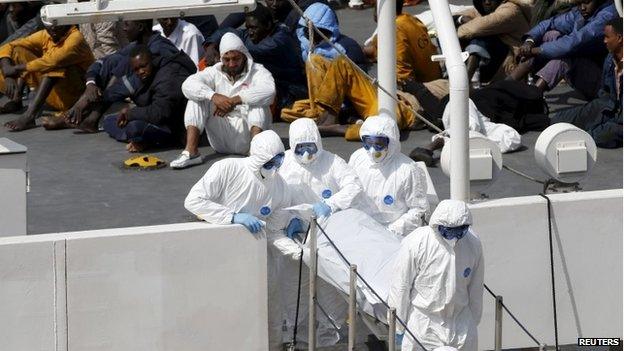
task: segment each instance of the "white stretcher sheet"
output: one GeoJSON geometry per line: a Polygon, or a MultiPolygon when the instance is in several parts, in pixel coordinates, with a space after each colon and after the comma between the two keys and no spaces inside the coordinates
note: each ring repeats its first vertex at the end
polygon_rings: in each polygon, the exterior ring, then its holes
{"type": "MultiPolygon", "coordinates": [[[[400,239],[365,213],[354,209],[348,209],[334,214],[327,219],[319,221],[320,225],[350,263],[357,265],[358,272],[386,302],[390,284],[394,268],[394,261],[400,246],[400,239]]],[[[319,229],[317,233],[318,261],[318,276],[347,295],[349,292],[350,270],[348,265],[342,258],[319,229]]],[[[358,278],[358,308],[362,311],[375,317],[385,323],[387,310],[381,301],[358,278]]],[[[304,261],[309,267],[309,255],[304,255],[304,261]]]]}

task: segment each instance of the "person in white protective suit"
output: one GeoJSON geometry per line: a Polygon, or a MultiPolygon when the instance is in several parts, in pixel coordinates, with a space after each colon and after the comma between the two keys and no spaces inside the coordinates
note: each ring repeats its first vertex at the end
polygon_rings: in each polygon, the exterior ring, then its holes
{"type": "Polygon", "coordinates": [[[368,214],[398,236],[404,236],[423,224],[423,220],[429,211],[429,204],[426,196],[427,190],[426,174],[415,163],[401,152],[401,147],[399,139],[399,130],[395,121],[388,116],[370,116],[364,122],[360,130],[360,137],[363,143],[363,147],[355,151],[351,156],[348,164],[354,169],[363,186],[364,191],[358,200],[357,208],[368,214]]]}
{"type": "Polygon", "coordinates": [[[241,39],[233,33],[227,33],[222,37],[219,47],[221,62],[188,77],[182,85],[182,91],[189,100],[186,107],[184,119],[187,134],[185,150],[169,165],[173,168],[182,168],[203,163],[198,149],[200,134],[205,129],[210,145],[218,153],[247,155],[251,138],[258,133],[271,127],[271,116],[269,108],[275,96],[275,84],[271,73],[260,64],[255,63],[241,39]]]}
{"type": "Polygon", "coordinates": [[[280,173],[290,188],[293,196],[293,204],[312,204],[314,212],[317,218],[329,215],[339,210],[349,208],[358,194],[362,191],[362,187],[355,173],[342,158],[328,151],[324,150],[318,128],[313,120],[308,118],[299,118],[290,125],[289,132],[290,150],[286,151],[284,165],[280,169],[280,173]]]}
{"type": "MultiPolygon", "coordinates": [[[[472,217],[467,205],[463,201],[451,200],[442,200],[433,213],[428,226],[418,228],[403,240],[395,264],[395,274],[391,281],[388,302],[390,306],[396,308],[398,317],[407,321],[407,326],[424,348],[430,350],[443,346],[452,346],[461,351],[477,351],[477,328],[482,312],[484,266],[481,242],[470,228],[472,217]]],[[[421,350],[420,345],[401,327],[397,326],[398,339],[402,339],[402,351],[421,350]]]]}
{"type": "MultiPolygon", "coordinates": [[[[469,117],[469,130],[477,132],[484,135],[488,139],[496,143],[502,153],[506,153],[518,150],[521,146],[521,135],[513,128],[505,124],[493,122],[479,111],[473,101],[469,99],[469,105],[468,109],[469,117]]],[[[447,104],[442,119],[445,130],[433,136],[430,144],[424,147],[419,147],[415,149],[410,153],[410,157],[417,161],[423,161],[428,166],[433,166],[434,162],[433,157],[433,152],[438,149],[441,149],[450,136],[450,131],[451,111],[450,104],[447,104]]]]}
{"type": "MultiPolygon", "coordinates": [[[[349,208],[363,189],[355,173],[342,158],[328,151],[323,149],[321,137],[316,124],[311,118],[301,118],[296,120],[290,125],[289,132],[290,150],[286,151],[285,160],[279,172],[289,187],[293,204],[312,204],[314,213],[317,218],[327,217],[338,211],[349,208]]],[[[283,279],[290,282],[285,284],[284,300],[286,301],[287,323],[290,332],[293,326],[296,312],[298,264],[292,261],[284,263],[283,272],[283,279]]],[[[339,323],[346,311],[344,300],[336,293],[335,289],[320,280],[318,299],[324,310],[331,314],[334,321],[339,323]]],[[[318,346],[326,346],[333,345],[339,340],[339,336],[324,315],[319,315],[319,327],[318,346]]],[[[300,301],[298,333],[300,340],[307,340],[307,300],[300,301]]],[[[307,273],[301,283],[303,292],[308,292],[307,273]]]]}
{"type": "Polygon", "coordinates": [[[241,224],[253,233],[258,233],[264,227],[269,245],[268,251],[269,341],[269,350],[280,350],[282,339],[282,305],[278,280],[280,252],[283,246],[293,242],[284,233],[291,235],[293,231],[302,231],[302,225],[300,221],[281,209],[290,205],[290,194],[285,182],[277,172],[283,161],[284,155],[284,146],[278,135],[272,131],[265,131],[255,136],[251,141],[250,156],[245,158],[230,158],[218,161],[211,166],[203,177],[193,186],[185,200],[185,208],[201,219],[213,224],[241,224]]]}

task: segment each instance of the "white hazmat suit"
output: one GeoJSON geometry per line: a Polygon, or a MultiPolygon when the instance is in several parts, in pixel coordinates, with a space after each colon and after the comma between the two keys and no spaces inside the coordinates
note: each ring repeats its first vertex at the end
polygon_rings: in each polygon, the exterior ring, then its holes
{"type": "Polygon", "coordinates": [[[221,153],[246,155],[249,150],[251,128],[255,126],[263,130],[269,129],[271,125],[271,116],[269,108],[275,96],[275,84],[271,73],[260,64],[254,62],[246,47],[239,37],[232,33],[227,33],[222,37],[219,47],[221,56],[230,51],[237,51],[243,53],[247,58],[246,68],[236,80],[232,81],[222,69],[223,64],[220,62],[188,77],[182,85],[182,92],[188,100],[184,118],[185,127],[193,126],[198,128],[201,134],[205,127],[209,142],[215,151],[221,153]],[[243,102],[224,117],[214,116],[216,106],[210,101],[215,93],[230,97],[239,96],[243,102]]]}
{"type": "MultiPolygon", "coordinates": [[[[324,150],[320,134],[314,121],[307,118],[300,118],[291,124],[289,130],[289,138],[290,150],[286,151],[285,160],[279,172],[289,187],[293,204],[312,204],[323,201],[330,207],[332,213],[349,208],[358,194],[362,191],[362,187],[354,172],[342,158],[328,151],[324,150]],[[318,149],[313,159],[309,164],[301,164],[294,152],[296,146],[301,143],[314,143],[318,149]]],[[[298,264],[292,261],[284,264],[283,279],[289,283],[284,284],[285,289],[284,296],[286,302],[288,334],[291,335],[296,312],[298,264]]],[[[332,317],[336,323],[340,323],[346,311],[346,306],[343,299],[338,295],[334,288],[321,281],[319,285],[318,301],[321,305],[332,317]]],[[[300,340],[307,341],[307,318],[308,306],[306,297],[308,289],[308,273],[303,273],[301,285],[304,297],[300,303],[298,334],[300,340]]],[[[335,344],[340,338],[324,315],[319,313],[319,334],[318,345],[322,347],[335,344]]]]}
{"type": "MultiPolygon", "coordinates": [[[[461,351],[477,351],[477,326],[481,318],[483,293],[484,267],[481,243],[477,236],[469,229],[467,234],[461,239],[446,240],[438,231],[438,226],[455,227],[472,224],[472,218],[467,205],[463,202],[455,200],[442,200],[433,213],[428,226],[418,228],[403,240],[396,262],[395,275],[392,280],[388,302],[391,307],[395,307],[399,318],[407,321],[407,326],[428,351],[443,346],[452,346],[461,351]]],[[[406,331],[403,338],[402,351],[422,350],[406,331]]],[[[402,327],[397,326],[398,331],[403,331],[402,327]]]]}
{"type": "MultiPolygon", "coordinates": [[[[481,133],[490,140],[497,144],[501,151],[501,153],[507,153],[517,150],[521,145],[521,136],[515,129],[505,124],[492,122],[478,110],[473,101],[469,99],[469,130],[481,133]]],[[[450,123],[451,119],[450,112],[450,104],[447,105],[444,111],[442,120],[445,128],[445,133],[435,135],[433,139],[442,138],[444,134],[448,135],[450,130],[450,123]]]]}
{"type": "Polygon", "coordinates": [[[323,149],[321,138],[317,126],[313,120],[306,118],[296,119],[290,126],[289,133],[290,150],[286,151],[284,163],[280,169],[280,173],[290,188],[293,197],[292,202],[296,204],[308,203],[313,204],[322,200],[332,209],[332,213],[350,207],[358,194],[362,191],[362,187],[355,173],[342,158],[323,149]],[[315,143],[318,150],[314,160],[308,164],[302,164],[298,162],[294,152],[296,145],[302,143],[315,143]]]}
{"type": "Polygon", "coordinates": [[[414,161],[402,153],[399,138],[399,132],[396,122],[387,116],[371,116],[366,119],[360,130],[360,136],[384,136],[389,139],[388,152],[384,159],[380,162],[374,162],[363,147],[352,154],[348,163],[355,171],[362,184],[364,191],[358,199],[358,208],[365,212],[399,236],[404,236],[423,224],[422,220],[429,211],[429,205],[427,199],[427,185],[426,176],[414,161]]]}
{"type": "Polygon", "coordinates": [[[245,158],[232,158],[221,160],[213,164],[202,178],[191,189],[185,201],[185,208],[198,217],[210,223],[221,224],[231,224],[235,213],[248,213],[266,222],[267,238],[269,242],[268,255],[269,336],[270,350],[279,350],[282,340],[282,312],[278,281],[280,253],[275,247],[282,241],[291,241],[282,234],[291,219],[290,213],[279,210],[290,205],[290,194],[285,182],[278,174],[271,178],[265,178],[259,173],[262,166],[278,154],[284,152],[284,147],[278,135],[272,131],[265,131],[256,135],[251,142],[250,156],[245,158]]]}

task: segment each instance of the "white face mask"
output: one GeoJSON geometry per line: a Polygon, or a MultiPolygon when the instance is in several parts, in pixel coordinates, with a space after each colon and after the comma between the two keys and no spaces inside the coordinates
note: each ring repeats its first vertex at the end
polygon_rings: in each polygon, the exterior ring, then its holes
{"type": "Polygon", "coordinates": [[[277,169],[278,170],[276,167],[272,167],[272,168],[268,170],[262,167],[260,169],[260,173],[263,179],[270,179],[274,178],[277,173],[277,169]]]}
{"type": "Polygon", "coordinates": [[[303,165],[307,165],[312,163],[316,158],[316,153],[312,154],[310,154],[306,151],[303,155],[295,155],[297,162],[303,165]]]}
{"type": "Polygon", "coordinates": [[[378,163],[382,162],[384,160],[388,153],[388,149],[387,148],[381,151],[377,151],[373,149],[375,148],[370,148],[368,151],[368,155],[373,162],[378,163]]]}

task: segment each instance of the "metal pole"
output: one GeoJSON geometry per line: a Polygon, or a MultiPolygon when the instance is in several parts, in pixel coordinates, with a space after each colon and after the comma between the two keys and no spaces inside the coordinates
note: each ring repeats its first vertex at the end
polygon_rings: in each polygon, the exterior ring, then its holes
{"type": "Polygon", "coordinates": [[[451,199],[465,201],[469,200],[470,191],[469,172],[468,103],[468,79],[466,67],[463,61],[461,49],[450,11],[448,0],[435,0],[428,3],[431,9],[449,78],[449,106],[451,113],[451,121],[450,134],[451,138],[450,191],[451,199]]]}
{"type": "Polygon", "coordinates": [[[316,351],[316,290],[317,266],[317,256],[318,252],[317,245],[317,237],[316,218],[312,216],[310,231],[310,255],[309,278],[309,310],[308,333],[308,351],[316,351]]]}
{"type": "Polygon", "coordinates": [[[357,309],[357,291],[356,287],[357,281],[357,266],[351,263],[350,270],[350,278],[349,301],[349,318],[348,351],[355,351],[356,330],[357,309]]]}
{"type": "Polygon", "coordinates": [[[388,311],[388,322],[389,326],[388,339],[388,351],[395,351],[396,347],[396,342],[395,338],[396,334],[396,309],[391,307],[388,311]]]}
{"type": "Polygon", "coordinates": [[[494,347],[495,351],[502,351],[502,338],[503,316],[503,297],[499,295],[500,296],[496,296],[495,307],[495,336],[494,347]]]}
{"type": "Polygon", "coordinates": [[[377,0],[377,14],[378,22],[377,26],[378,30],[377,36],[378,50],[379,54],[377,58],[378,62],[378,75],[379,85],[385,89],[389,94],[378,88],[378,101],[379,115],[385,114],[397,120],[396,112],[397,106],[395,99],[397,95],[396,70],[396,4],[395,0],[377,0]]]}

